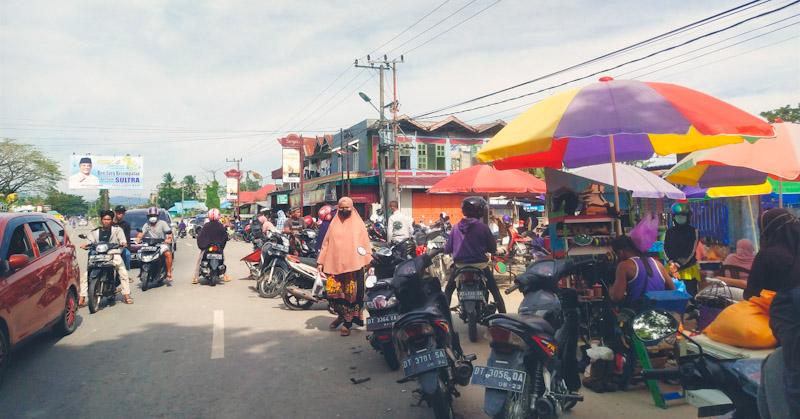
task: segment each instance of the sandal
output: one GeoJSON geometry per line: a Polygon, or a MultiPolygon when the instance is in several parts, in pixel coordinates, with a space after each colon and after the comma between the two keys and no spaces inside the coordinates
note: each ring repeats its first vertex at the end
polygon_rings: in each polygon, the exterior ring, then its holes
{"type": "Polygon", "coordinates": [[[199,283],[199,279],[195,277],[195,279],[194,277],[191,283],[193,284],[197,284],[199,283]]]}
{"type": "Polygon", "coordinates": [[[343,318],[341,317],[337,317],[334,321],[330,323],[329,328],[332,330],[334,330],[338,328],[343,322],[343,318]]]}
{"type": "Polygon", "coordinates": [[[86,297],[80,297],[78,305],[79,309],[81,307],[85,307],[87,306],[86,297]]]}
{"type": "Polygon", "coordinates": [[[340,336],[344,336],[342,337],[348,336],[351,334],[350,329],[345,326],[342,326],[340,329],[340,336]]]}
{"type": "Polygon", "coordinates": [[[124,295],[123,298],[123,302],[126,304],[132,304],[134,303],[133,300],[130,296],[131,295],[124,295]]]}

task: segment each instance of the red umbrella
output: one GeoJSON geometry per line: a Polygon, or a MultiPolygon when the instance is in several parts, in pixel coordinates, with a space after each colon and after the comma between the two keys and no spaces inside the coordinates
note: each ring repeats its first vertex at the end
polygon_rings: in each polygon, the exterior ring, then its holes
{"type": "Polygon", "coordinates": [[[546,192],[546,185],[544,181],[526,172],[517,169],[499,170],[487,165],[476,165],[453,174],[439,181],[428,190],[429,193],[471,193],[483,195],[498,194],[506,195],[537,194],[546,192]]]}

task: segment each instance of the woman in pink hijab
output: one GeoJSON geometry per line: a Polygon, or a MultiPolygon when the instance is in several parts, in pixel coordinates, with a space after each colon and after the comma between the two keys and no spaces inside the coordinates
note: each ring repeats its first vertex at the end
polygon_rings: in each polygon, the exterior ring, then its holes
{"type": "Polygon", "coordinates": [[[754,245],[749,239],[739,239],[736,244],[736,252],[728,255],[723,262],[723,267],[728,265],[737,267],[746,270],[747,272],[739,272],[739,278],[731,278],[724,276],[718,278],[730,286],[745,289],[747,286],[748,273],[751,269],[755,255],[754,245]]]}
{"type": "Polygon", "coordinates": [[[318,270],[327,276],[326,287],[327,299],[332,309],[339,315],[330,325],[331,330],[340,327],[341,336],[348,336],[353,323],[363,326],[362,312],[363,312],[362,302],[364,294],[364,269],[371,261],[371,244],[367,230],[360,216],[354,209],[352,199],[344,197],[339,200],[336,217],[332,220],[323,241],[318,259],[318,270]]]}

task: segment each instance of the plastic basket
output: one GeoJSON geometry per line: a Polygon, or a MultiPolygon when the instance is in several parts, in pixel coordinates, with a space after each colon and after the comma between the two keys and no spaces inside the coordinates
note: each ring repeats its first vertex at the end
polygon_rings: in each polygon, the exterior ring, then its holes
{"type": "Polygon", "coordinates": [[[672,291],[650,291],[645,293],[645,303],[646,307],[659,309],[680,314],[684,314],[687,306],[691,298],[690,294],[680,291],[672,291]]]}

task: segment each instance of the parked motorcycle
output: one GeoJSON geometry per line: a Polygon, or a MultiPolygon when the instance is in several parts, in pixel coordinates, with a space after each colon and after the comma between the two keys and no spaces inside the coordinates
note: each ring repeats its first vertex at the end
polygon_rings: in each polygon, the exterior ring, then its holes
{"type": "Polygon", "coordinates": [[[399,362],[392,338],[392,326],[399,317],[399,308],[393,285],[393,275],[396,266],[403,261],[408,259],[405,250],[400,250],[401,245],[396,245],[392,247],[378,247],[373,252],[373,261],[365,282],[365,306],[369,314],[366,323],[367,331],[372,333],[366,336],[372,347],[383,355],[390,369],[395,370],[399,368],[399,362]]]}
{"type": "Polygon", "coordinates": [[[397,266],[393,279],[396,296],[399,302],[401,316],[393,325],[393,339],[396,348],[401,357],[404,376],[399,382],[416,381],[420,387],[417,391],[421,396],[421,402],[425,401],[433,409],[436,418],[454,418],[452,403],[453,398],[460,396],[455,385],[467,386],[472,372],[472,362],[476,359],[475,355],[464,355],[459,343],[457,334],[452,327],[452,321],[447,303],[438,280],[424,275],[431,262],[431,254],[426,254],[404,262],[397,266]]]}
{"type": "Polygon", "coordinates": [[[325,300],[325,277],[318,272],[316,259],[296,256],[292,255],[287,255],[286,261],[289,271],[282,297],[284,303],[290,310],[308,310],[316,303],[321,302],[325,300]]]}
{"type": "MultiPolygon", "coordinates": [[[[103,299],[115,299],[117,287],[120,285],[120,280],[113,262],[113,254],[109,254],[109,251],[119,249],[119,245],[102,242],[97,243],[90,243],[88,249],[87,277],[88,283],[88,305],[90,313],[94,314],[101,309],[103,299]]],[[[80,233],[79,238],[86,239],[86,235],[80,233]]]]}
{"type": "Polygon", "coordinates": [[[518,289],[525,295],[517,314],[496,314],[486,318],[492,350],[486,366],[476,366],[471,383],[485,387],[484,411],[492,418],[554,418],[574,407],[584,397],[577,393],[581,386],[577,363],[578,311],[578,297],[575,289],[558,289],[558,280],[582,267],[596,263],[603,263],[605,259],[599,256],[588,256],[561,260],[543,260],[531,264],[525,272],[516,278],[513,286],[507,290],[506,295],[518,289]]]}
{"type": "Polygon", "coordinates": [[[253,254],[257,254],[259,258],[258,264],[248,265],[251,271],[251,275],[257,278],[256,288],[262,298],[273,298],[283,293],[286,284],[290,276],[291,271],[286,260],[289,255],[290,249],[290,245],[289,238],[282,234],[274,233],[269,235],[261,248],[254,250],[253,254]]]}
{"type": "MultiPolygon", "coordinates": [[[[726,397],[717,396],[712,398],[725,401],[714,404],[704,403],[698,406],[698,417],[720,416],[733,412],[733,418],[759,418],[757,396],[762,363],[763,359],[719,359],[705,352],[702,346],[686,335],[679,331],[679,323],[671,313],[661,310],[648,310],[637,315],[631,323],[635,337],[647,344],[654,344],[678,332],[698,349],[696,353],[687,353],[678,359],[678,368],[643,370],[643,378],[647,380],[657,380],[664,379],[679,380],[684,389],[689,393],[687,400],[702,400],[698,397],[691,397],[692,392],[700,390],[722,392],[726,397]]],[[[701,399],[710,400],[710,396],[701,399]]]]}
{"type": "Polygon", "coordinates": [[[205,280],[208,285],[215,286],[219,280],[219,278],[225,274],[226,270],[226,266],[224,262],[223,248],[219,245],[215,244],[211,244],[204,252],[200,265],[200,278],[205,280]]]}
{"type": "Polygon", "coordinates": [[[138,254],[138,258],[141,262],[139,276],[142,292],[146,291],[151,287],[162,285],[166,279],[166,262],[163,254],[161,244],[165,241],[161,239],[146,237],[142,239],[142,245],[139,249],[138,254]]]}

